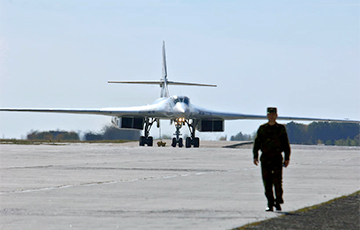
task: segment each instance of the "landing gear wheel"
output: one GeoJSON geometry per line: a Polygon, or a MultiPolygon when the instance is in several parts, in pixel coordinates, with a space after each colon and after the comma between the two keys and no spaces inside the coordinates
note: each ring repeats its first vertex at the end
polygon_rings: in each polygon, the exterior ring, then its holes
{"type": "Polygon", "coordinates": [[[147,139],[145,136],[141,136],[139,140],[139,146],[143,146],[147,145],[149,146],[153,146],[153,137],[151,136],[150,135],[147,139]]]}
{"type": "Polygon", "coordinates": [[[191,138],[189,137],[186,138],[186,143],[185,147],[188,148],[192,147],[191,146],[191,138]]]}
{"type": "Polygon", "coordinates": [[[149,146],[153,146],[153,137],[151,136],[149,136],[147,140],[147,145],[149,146]]]}
{"type": "Polygon", "coordinates": [[[196,136],[193,140],[193,144],[194,148],[199,148],[200,144],[200,139],[197,137],[196,136]]]}
{"type": "Polygon", "coordinates": [[[140,136],[139,142],[139,146],[144,146],[145,144],[145,137],[144,136],[140,136]]]}
{"type": "Polygon", "coordinates": [[[181,138],[179,138],[179,142],[178,145],[181,149],[183,146],[183,139],[181,138]]]}
{"type": "Polygon", "coordinates": [[[176,138],[173,138],[172,141],[171,147],[172,145],[172,147],[176,147],[176,138]]]}

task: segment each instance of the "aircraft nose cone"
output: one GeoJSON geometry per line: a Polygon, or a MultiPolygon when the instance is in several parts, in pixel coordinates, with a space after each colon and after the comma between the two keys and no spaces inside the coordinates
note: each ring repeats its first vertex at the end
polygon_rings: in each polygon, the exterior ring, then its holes
{"type": "Polygon", "coordinates": [[[174,107],[174,111],[176,115],[177,114],[179,116],[183,117],[187,117],[187,115],[188,115],[190,111],[189,112],[189,107],[184,103],[179,103],[181,102],[177,103],[174,107]]]}

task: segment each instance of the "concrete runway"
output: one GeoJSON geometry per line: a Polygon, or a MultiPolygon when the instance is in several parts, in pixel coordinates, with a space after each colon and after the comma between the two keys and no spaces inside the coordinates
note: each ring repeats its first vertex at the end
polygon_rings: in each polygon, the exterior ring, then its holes
{"type": "MultiPolygon", "coordinates": [[[[279,216],[284,213],[275,212],[271,213],[265,212],[266,200],[263,191],[260,168],[253,165],[251,146],[234,149],[220,148],[233,142],[208,142],[202,141],[199,149],[192,149],[165,147],[137,147],[138,143],[115,144],[24,145],[0,145],[1,174],[0,203],[0,229],[160,229],[231,229],[249,223],[279,216]]],[[[283,183],[285,203],[282,207],[284,212],[292,211],[319,203],[360,190],[360,148],[325,146],[305,146],[293,145],[290,166],[284,170],[283,183]]]]}

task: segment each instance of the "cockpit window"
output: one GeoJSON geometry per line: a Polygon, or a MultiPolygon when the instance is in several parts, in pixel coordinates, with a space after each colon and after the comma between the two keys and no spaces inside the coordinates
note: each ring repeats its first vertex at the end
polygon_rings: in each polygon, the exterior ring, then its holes
{"type": "Polygon", "coordinates": [[[173,101],[175,105],[176,104],[181,101],[180,100],[178,97],[174,97],[173,101]]]}
{"type": "Polygon", "coordinates": [[[182,97],[184,96],[177,97],[179,96],[174,96],[173,99],[174,104],[179,103],[177,102],[182,102],[186,104],[187,105],[189,105],[190,101],[188,97],[182,97]]]}
{"type": "Polygon", "coordinates": [[[189,98],[188,97],[184,97],[184,103],[188,105],[189,105],[189,98]]]}

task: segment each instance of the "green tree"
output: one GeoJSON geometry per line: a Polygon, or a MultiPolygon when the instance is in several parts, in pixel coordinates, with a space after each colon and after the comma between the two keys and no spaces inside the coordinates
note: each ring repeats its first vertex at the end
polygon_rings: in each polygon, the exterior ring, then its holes
{"type": "Polygon", "coordinates": [[[231,136],[230,140],[233,141],[244,141],[253,140],[253,136],[248,134],[242,134],[242,132],[240,132],[234,136],[231,136]]]}
{"type": "Polygon", "coordinates": [[[91,141],[98,140],[103,140],[103,135],[101,134],[90,132],[86,132],[84,136],[85,140],[91,141]]]}
{"type": "Polygon", "coordinates": [[[78,134],[74,132],[70,132],[57,130],[56,131],[52,130],[53,131],[41,131],[43,132],[35,131],[29,131],[31,132],[27,134],[27,139],[30,140],[73,140],[79,140],[79,138],[78,134]]]}
{"type": "Polygon", "coordinates": [[[140,131],[138,130],[119,129],[111,125],[107,125],[102,129],[103,131],[103,139],[106,140],[139,140],[140,136],[140,131]]]}
{"type": "Polygon", "coordinates": [[[303,144],[315,144],[324,143],[327,145],[335,144],[336,145],[359,145],[358,139],[359,138],[355,139],[359,133],[360,128],[359,124],[346,123],[326,122],[313,122],[308,125],[298,124],[294,122],[291,122],[286,125],[290,143],[303,144]]]}
{"type": "Polygon", "coordinates": [[[311,142],[311,140],[308,134],[307,130],[307,126],[303,124],[293,122],[289,122],[291,123],[286,124],[286,129],[288,134],[289,142],[293,144],[310,144],[311,142]]]}
{"type": "Polygon", "coordinates": [[[100,133],[95,133],[91,132],[85,133],[85,140],[139,140],[140,136],[140,132],[139,130],[119,129],[111,125],[107,125],[102,128],[102,129],[100,133]]]}
{"type": "Polygon", "coordinates": [[[332,145],[333,142],[331,140],[327,140],[325,143],[325,145],[332,145]]]}

